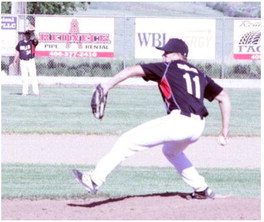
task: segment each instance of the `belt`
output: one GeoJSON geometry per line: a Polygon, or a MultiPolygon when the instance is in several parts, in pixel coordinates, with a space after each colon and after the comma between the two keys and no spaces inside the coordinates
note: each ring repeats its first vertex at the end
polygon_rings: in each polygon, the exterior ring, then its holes
{"type": "Polygon", "coordinates": [[[20,59],[24,61],[29,61],[29,60],[34,58],[30,58],[26,59],[20,59]]]}
{"type": "Polygon", "coordinates": [[[201,120],[205,119],[203,118],[205,117],[196,114],[185,112],[181,110],[176,110],[178,109],[172,111],[175,111],[181,114],[182,115],[192,118],[199,118],[201,120]]]}

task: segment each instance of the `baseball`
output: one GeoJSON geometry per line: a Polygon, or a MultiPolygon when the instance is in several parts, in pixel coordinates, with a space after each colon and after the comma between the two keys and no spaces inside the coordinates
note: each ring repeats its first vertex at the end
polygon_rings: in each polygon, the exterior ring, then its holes
{"type": "Polygon", "coordinates": [[[219,144],[223,146],[227,144],[227,141],[224,136],[219,136],[218,138],[218,142],[221,143],[219,144]]]}

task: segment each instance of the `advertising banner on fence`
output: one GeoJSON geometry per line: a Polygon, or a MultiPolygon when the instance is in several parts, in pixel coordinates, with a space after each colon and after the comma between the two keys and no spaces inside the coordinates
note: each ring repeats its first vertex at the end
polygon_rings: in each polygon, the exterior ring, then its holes
{"type": "Polygon", "coordinates": [[[261,20],[259,19],[248,19],[246,20],[234,20],[234,57],[235,59],[248,60],[260,60],[261,52],[261,20]]]}
{"type": "Polygon", "coordinates": [[[1,55],[4,56],[14,56],[15,54],[15,48],[18,42],[18,38],[17,31],[18,20],[16,16],[1,16],[1,55]]]}
{"type": "Polygon", "coordinates": [[[179,38],[185,41],[189,48],[189,54],[188,58],[193,59],[204,59],[208,60],[211,59],[215,59],[215,30],[216,24],[214,19],[171,19],[149,18],[137,18],[136,21],[135,50],[135,58],[161,58],[162,53],[154,47],[159,47],[164,45],[170,38],[179,38]]]}
{"type": "Polygon", "coordinates": [[[36,32],[39,34],[40,42],[36,49],[36,56],[70,57],[114,57],[114,18],[108,18],[74,17],[64,16],[66,17],[59,17],[36,17],[35,23],[36,25],[36,32]]]}

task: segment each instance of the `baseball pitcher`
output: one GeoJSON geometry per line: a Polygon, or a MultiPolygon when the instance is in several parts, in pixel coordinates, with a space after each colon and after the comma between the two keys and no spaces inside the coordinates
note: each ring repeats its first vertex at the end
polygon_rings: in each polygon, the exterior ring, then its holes
{"type": "Polygon", "coordinates": [[[123,134],[117,141],[111,151],[100,160],[93,171],[89,172],[81,172],[77,170],[73,170],[73,176],[90,192],[95,194],[100,186],[104,183],[107,177],[122,161],[140,151],[153,148],[158,145],[162,145],[163,154],[174,167],[185,182],[194,189],[191,198],[196,199],[215,199],[215,194],[209,187],[203,176],[201,176],[191,162],[183,152],[189,145],[197,141],[201,136],[205,126],[205,119],[208,115],[208,111],[204,105],[204,99],[211,101],[216,100],[219,104],[222,120],[222,127],[219,135],[226,140],[228,135],[231,106],[228,94],[208,76],[187,61],[188,53],[188,47],[184,41],[176,38],[172,38],[162,47],[156,49],[164,51],[162,62],[132,66],[126,68],[113,77],[108,82],[99,84],[93,94],[92,104],[93,112],[97,118],[102,118],[106,102],[106,97],[109,90],[121,82],[131,77],[137,76],[142,77],[146,81],[157,81],[160,92],[165,104],[167,115],[163,117],[147,122],[123,134]]]}

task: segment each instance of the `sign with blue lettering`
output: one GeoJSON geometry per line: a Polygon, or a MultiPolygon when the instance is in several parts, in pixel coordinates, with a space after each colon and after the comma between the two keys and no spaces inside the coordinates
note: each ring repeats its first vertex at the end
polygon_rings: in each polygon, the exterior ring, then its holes
{"type": "Polygon", "coordinates": [[[18,41],[18,35],[17,31],[18,25],[18,18],[17,16],[7,15],[2,15],[1,18],[1,55],[4,56],[14,56],[16,51],[15,48],[18,41]]]}
{"type": "Polygon", "coordinates": [[[17,28],[17,17],[13,16],[1,16],[1,29],[4,30],[16,30],[17,28]]]}

